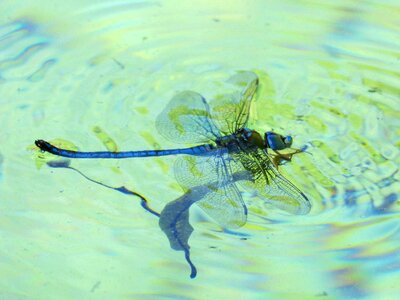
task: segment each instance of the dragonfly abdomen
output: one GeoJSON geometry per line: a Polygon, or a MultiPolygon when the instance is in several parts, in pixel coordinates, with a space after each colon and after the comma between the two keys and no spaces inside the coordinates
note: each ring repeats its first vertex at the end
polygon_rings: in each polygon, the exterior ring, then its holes
{"type": "Polygon", "coordinates": [[[204,144],[206,145],[202,145],[188,148],[174,149],[157,150],[137,151],[133,151],[132,153],[137,156],[134,157],[137,157],[158,156],[179,155],[177,154],[196,155],[202,155],[208,152],[213,149],[213,146],[208,144],[204,144]]]}
{"type": "Polygon", "coordinates": [[[206,153],[213,149],[213,147],[211,144],[207,144],[188,148],[176,149],[154,150],[133,151],[113,152],[107,151],[85,152],[73,151],[65,149],[61,149],[56,147],[49,143],[43,140],[38,140],[34,142],[42,151],[46,151],[55,155],[72,158],[80,158],[91,159],[95,158],[114,159],[132,158],[139,157],[145,157],[164,156],[181,154],[196,155],[201,155],[206,153]]]}

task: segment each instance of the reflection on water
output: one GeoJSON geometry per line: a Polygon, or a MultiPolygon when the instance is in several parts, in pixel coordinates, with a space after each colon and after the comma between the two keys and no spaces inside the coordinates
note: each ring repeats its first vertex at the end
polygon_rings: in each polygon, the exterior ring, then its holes
{"type": "Polygon", "coordinates": [[[51,66],[56,63],[56,59],[48,57],[49,53],[48,47],[51,42],[49,38],[40,34],[37,29],[35,24],[28,20],[16,20],[2,26],[0,32],[0,50],[1,54],[0,65],[1,75],[2,79],[7,81],[23,79],[34,82],[42,80],[51,66]]]}
{"type": "MultiPolygon", "coordinates": [[[[143,3],[135,1],[79,5],[74,1],[55,7],[28,2],[22,8],[7,2],[3,4],[0,28],[1,151],[3,158],[0,182],[2,243],[7,252],[2,255],[3,284],[2,293],[9,298],[69,295],[81,298],[91,294],[101,297],[145,297],[149,295],[198,298],[227,296],[253,298],[395,298],[399,291],[399,185],[400,142],[398,98],[398,5],[389,1],[341,1],[328,4],[322,1],[273,1],[235,2],[228,6],[216,3],[143,3]],[[246,194],[245,200],[250,212],[246,227],[233,232],[223,231],[191,207],[191,224],[195,229],[190,240],[192,255],[202,271],[195,280],[188,280],[182,258],[168,249],[168,241],[151,218],[147,216],[133,200],[125,202],[120,195],[83,181],[76,173],[42,167],[37,170],[26,147],[37,137],[71,140],[88,149],[98,149],[99,145],[92,132],[94,126],[104,127],[122,149],[172,148],[156,132],[153,120],[173,95],[182,90],[195,90],[211,100],[224,78],[238,70],[254,70],[260,78],[260,88],[251,112],[254,121],[251,127],[261,131],[273,130],[294,136],[295,147],[306,146],[311,155],[299,155],[282,167],[282,173],[308,194],[314,205],[308,216],[288,216],[268,207],[246,194]]],[[[147,196],[156,211],[161,211],[167,203],[182,196],[171,174],[172,160],[158,158],[141,162],[74,162],[74,166],[92,178],[111,186],[123,186],[147,196]]]]}

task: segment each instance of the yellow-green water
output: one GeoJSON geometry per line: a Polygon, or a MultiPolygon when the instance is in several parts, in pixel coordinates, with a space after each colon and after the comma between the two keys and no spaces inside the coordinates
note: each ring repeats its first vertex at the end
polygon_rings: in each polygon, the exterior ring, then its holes
{"type": "MultiPolygon", "coordinates": [[[[0,279],[0,299],[396,299],[400,293],[400,202],[399,198],[400,87],[400,7],[396,1],[71,1],[65,3],[50,1],[2,1],[0,16],[0,279]],[[154,119],[177,91],[194,90],[208,98],[217,92],[219,84],[238,70],[252,70],[260,77],[260,87],[252,108],[252,127],[263,132],[270,129],[295,136],[294,146],[308,145],[309,154],[299,154],[281,171],[309,196],[313,206],[309,215],[292,216],[264,206],[253,198],[245,197],[249,212],[248,224],[234,232],[225,232],[193,205],[190,219],[194,231],[189,241],[192,259],[198,270],[198,277],[192,280],[182,252],[173,251],[155,216],[143,210],[137,197],[125,195],[91,182],[72,170],[49,168],[33,146],[33,140],[40,138],[71,143],[84,150],[137,150],[178,146],[161,138],[155,128],[154,119]]],[[[161,211],[166,204],[182,195],[173,177],[171,157],[116,161],[72,161],[71,165],[93,179],[114,187],[124,186],[145,196],[154,210],[161,211]]]]}

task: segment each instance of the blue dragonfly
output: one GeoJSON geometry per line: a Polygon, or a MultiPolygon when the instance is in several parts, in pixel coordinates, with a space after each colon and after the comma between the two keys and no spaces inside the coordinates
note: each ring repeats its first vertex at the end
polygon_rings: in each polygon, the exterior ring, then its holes
{"type": "Polygon", "coordinates": [[[184,91],[175,95],[156,120],[156,128],[162,136],[175,143],[199,144],[193,147],[159,150],[112,152],[108,151],[90,152],[81,152],[58,148],[43,140],[36,140],[35,143],[40,149],[62,157],[91,159],[100,158],[114,159],[176,155],[180,155],[174,165],[174,172],[177,181],[185,191],[192,191],[199,186],[207,188],[207,192],[203,192],[201,201],[196,202],[207,214],[225,228],[237,228],[243,226],[247,219],[247,209],[238,185],[251,192],[268,204],[293,214],[307,214],[312,206],[305,194],[278,172],[279,161],[290,160],[290,156],[286,156],[278,151],[291,147],[293,140],[291,136],[283,136],[273,132],[266,132],[263,139],[260,133],[247,127],[252,99],[258,87],[258,76],[252,72],[238,72],[227,81],[240,89],[239,90],[207,102],[204,97],[194,91],[184,91]],[[269,151],[273,151],[276,159],[272,159],[269,151]],[[241,174],[239,178],[234,174],[241,174]]]}

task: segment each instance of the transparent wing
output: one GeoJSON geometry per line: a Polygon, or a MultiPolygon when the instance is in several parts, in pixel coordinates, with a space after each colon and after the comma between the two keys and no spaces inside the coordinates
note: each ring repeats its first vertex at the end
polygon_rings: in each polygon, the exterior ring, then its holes
{"type": "Polygon", "coordinates": [[[247,208],[244,203],[241,195],[237,187],[233,182],[217,189],[211,188],[209,186],[209,192],[197,204],[211,217],[224,228],[238,228],[244,225],[247,219],[247,208]]]}
{"type": "Polygon", "coordinates": [[[224,94],[216,96],[216,98],[209,103],[212,110],[212,114],[213,120],[221,132],[227,135],[235,132],[239,129],[245,127],[249,118],[250,108],[252,99],[258,87],[258,78],[255,73],[246,71],[247,72],[239,72],[231,77],[228,81],[231,91],[233,85],[237,91],[232,93],[224,94]]]}
{"type": "Polygon", "coordinates": [[[306,214],[311,210],[311,205],[307,197],[294,185],[276,170],[268,156],[263,150],[252,148],[240,153],[236,154],[242,162],[246,169],[250,170],[252,175],[253,181],[244,181],[241,183],[245,188],[257,192],[257,195],[267,203],[272,205],[278,208],[293,214],[306,214]]]}
{"type": "Polygon", "coordinates": [[[190,91],[184,91],[174,96],[168,104],[156,119],[156,127],[160,134],[171,141],[178,143],[205,143],[216,139],[220,134],[220,133],[212,121],[211,118],[209,107],[205,99],[198,93],[190,91]]]}
{"type": "Polygon", "coordinates": [[[242,226],[246,223],[247,215],[247,209],[240,193],[234,182],[247,179],[249,175],[247,171],[242,168],[241,164],[233,160],[229,156],[225,149],[216,149],[210,155],[204,156],[183,156],[177,159],[175,166],[175,175],[178,182],[185,190],[189,190],[194,187],[199,186],[203,186],[207,188],[207,192],[197,203],[205,212],[223,227],[232,228],[236,228],[242,226]]]}
{"type": "Polygon", "coordinates": [[[272,179],[269,185],[266,186],[266,193],[268,196],[268,200],[275,206],[290,213],[300,215],[308,214],[311,208],[311,204],[306,196],[295,186],[287,179],[280,174],[275,169],[271,169],[269,173],[272,179]]]}

